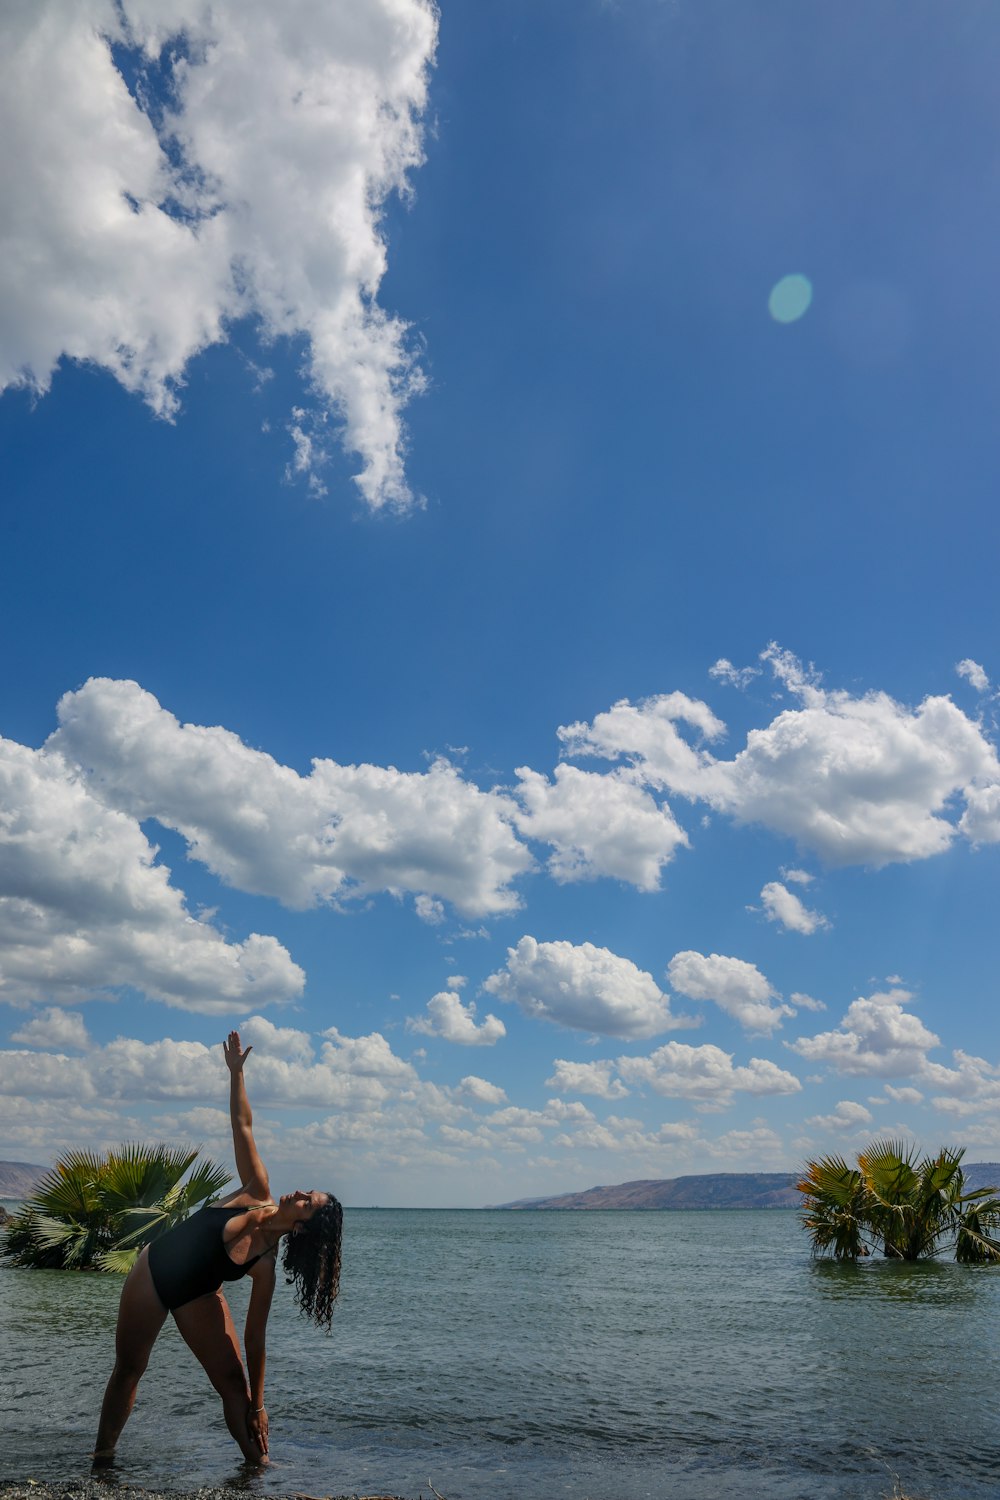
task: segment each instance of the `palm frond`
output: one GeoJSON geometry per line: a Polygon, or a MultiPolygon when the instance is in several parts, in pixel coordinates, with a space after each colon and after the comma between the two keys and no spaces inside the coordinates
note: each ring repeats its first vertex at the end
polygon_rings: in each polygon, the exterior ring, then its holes
{"type": "Polygon", "coordinates": [[[163,1197],[176,1186],[197,1156],[198,1152],[159,1145],[151,1147],[135,1143],[127,1143],[108,1155],[102,1178],[102,1187],[110,1204],[130,1206],[136,1204],[150,1205],[162,1201],[163,1197]]]}
{"type": "Polygon", "coordinates": [[[115,1270],[128,1269],[142,1246],[188,1215],[190,1208],[229,1182],[229,1174],[211,1160],[199,1160],[197,1149],[127,1142],[104,1156],[84,1151],[70,1151],[47,1173],[6,1237],[5,1255],[17,1265],[83,1268],[92,1265],[115,1270]]]}
{"type": "Polygon", "coordinates": [[[100,1252],[95,1257],[95,1264],[100,1270],[115,1274],[126,1275],[131,1271],[140,1252],[138,1248],[127,1249],[123,1248],[116,1248],[100,1252]]]}
{"type": "Polygon", "coordinates": [[[902,1142],[878,1140],[858,1156],[859,1167],[872,1194],[889,1210],[896,1210],[910,1201],[920,1182],[912,1151],[907,1152],[902,1142]]]}
{"type": "Polygon", "coordinates": [[[200,1202],[220,1192],[232,1179],[232,1173],[209,1159],[205,1159],[199,1163],[184,1185],[184,1193],[189,1205],[200,1202]]]}
{"type": "Polygon", "coordinates": [[[860,1172],[847,1166],[842,1157],[831,1156],[808,1162],[802,1178],[796,1185],[798,1191],[809,1197],[823,1198],[845,1205],[853,1199],[862,1183],[860,1172]]]}
{"type": "Polygon", "coordinates": [[[797,1186],[804,1199],[801,1222],[811,1236],[814,1254],[832,1253],[836,1259],[856,1259],[869,1253],[865,1232],[869,1196],[861,1171],[851,1168],[839,1155],[808,1162],[797,1186]]]}
{"type": "Polygon", "coordinates": [[[957,1259],[967,1263],[1000,1260],[1000,1195],[991,1189],[966,1192],[961,1165],[965,1149],[943,1147],[936,1155],[920,1158],[912,1145],[899,1140],[877,1139],[857,1156],[857,1169],[849,1168],[841,1157],[833,1156],[810,1162],[797,1185],[804,1198],[802,1222],[813,1239],[814,1252],[829,1250],[843,1259],[865,1252],[858,1246],[880,1247],[886,1257],[911,1261],[935,1255],[944,1245],[954,1242],[957,1259]]]}
{"type": "Polygon", "coordinates": [[[102,1163],[92,1153],[74,1152],[56,1163],[55,1167],[45,1175],[27,1202],[42,1214],[88,1216],[98,1209],[99,1197],[96,1185],[102,1163]]]}
{"type": "Polygon", "coordinates": [[[983,1233],[975,1226],[966,1222],[959,1229],[955,1244],[955,1260],[963,1264],[993,1264],[1000,1263],[1000,1241],[993,1237],[983,1233]]]}
{"type": "Polygon", "coordinates": [[[67,1268],[75,1268],[89,1263],[95,1236],[89,1226],[72,1221],[64,1221],[44,1215],[37,1215],[34,1226],[34,1236],[40,1249],[52,1252],[57,1263],[67,1268]]]}
{"type": "Polygon", "coordinates": [[[164,1229],[170,1226],[170,1216],[160,1207],[155,1206],[150,1208],[138,1207],[128,1210],[121,1216],[116,1235],[116,1243],[121,1246],[135,1245],[138,1249],[155,1238],[164,1229]]]}

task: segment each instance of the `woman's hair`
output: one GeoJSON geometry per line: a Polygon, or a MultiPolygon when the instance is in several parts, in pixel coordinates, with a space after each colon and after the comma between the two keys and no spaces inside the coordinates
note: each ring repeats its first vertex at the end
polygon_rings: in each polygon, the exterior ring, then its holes
{"type": "Polygon", "coordinates": [[[332,1317],[333,1304],[338,1294],[341,1267],[342,1205],[333,1195],[329,1194],[327,1203],[315,1211],[309,1220],[303,1222],[297,1232],[287,1235],[284,1242],[283,1265],[289,1285],[294,1281],[296,1302],[303,1312],[319,1326],[329,1331],[332,1317]]]}

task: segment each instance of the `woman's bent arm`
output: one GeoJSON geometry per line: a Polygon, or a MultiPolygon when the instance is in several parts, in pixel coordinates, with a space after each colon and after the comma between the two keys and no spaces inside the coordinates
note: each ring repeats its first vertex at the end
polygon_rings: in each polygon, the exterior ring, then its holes
{"type": "Polygon", "coordinates": [[[252,1115],[243,1076],[243,1067],[252,1046],[242,1050],[238,1032],[232,1031],[223,1046],[226,1062],[230,1072],[230,1112],[236,1163],[241,1185],[263,1200],[269,1198],[270,1193],[268,1176],[257,1150],[252,1131],[252,1115]]]}

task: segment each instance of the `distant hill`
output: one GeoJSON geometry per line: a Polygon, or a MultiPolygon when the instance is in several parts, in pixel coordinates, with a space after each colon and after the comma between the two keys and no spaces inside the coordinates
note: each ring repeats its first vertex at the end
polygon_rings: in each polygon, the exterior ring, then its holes
{"type": "Polygon", "coordinates": [[[962,1164],[967,1190],[977,1190],[983,1188],[995,1188],[1000,1195],[1000,1163],[994,1162],[962,1164]]]}
{"type": "Polygon", "coordinates": [[[598,1186],[585,1191],[535,1199],[516,1200],[496,1207],[513,1210],[583,1210],[616,1209],[652,1210],[760,1208],[793,1208],[799,1206],[800,1196],[794,1189],[796,1174],[727,1173],[684,1176],[673,1179],[639,1180],[612,1186],[598,1186]]]}
{"type": "MultiPolygon", "coordinates": [[[[799,1207],[801,1199],[794,1186],[798,1173],[724,1173],[682,1176],[672,1179],[639,1180],[612,1186],[598,1186],[585,1191],[535,1199],[523,1199],[494,1206],[501,1209],[519,1211],[602,1210],[617,1209],[640,1210],[787,1209],[799,1207]]],[[[971,1163],[964,1168],[967,1188],[1000,1187],[1000,1163],[971,1163]]]]}
{"type": "Polygon", "coordinates": [[[5,1161],[0,1161],[0,1198],[21,1199],[30,1195],[47,1170],[45,1167],[29,1163],[5,1161]]]}

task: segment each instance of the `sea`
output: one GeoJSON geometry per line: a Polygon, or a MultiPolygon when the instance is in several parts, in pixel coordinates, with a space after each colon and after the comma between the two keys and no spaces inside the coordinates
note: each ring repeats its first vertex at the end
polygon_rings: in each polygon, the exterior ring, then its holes
{"type": "MultiPolygon", "coordinates": [[[[907,1265],[876,1260],[856,1266],[813,1260],[795,1212],[532,1212],[369,1209],[346,1212],[342,1289],[329,1337],[304,1321],[280,1275],[268,1333],[267,1390],[273,1464],[252,1478],[241,1470],[216,1397],[169,1319],[154,1351],[110,1481],[173,1490],[234,1483],[259,1494],[440,1496],[454,1500],[875,1500],[901,1493],[925,1500],[996,1500],[1000,1493],[1000,1268],[968,1268],[946,1261],[907,1265]]],[[[120,1282],[114,1276],[0,1268],[0,1479],[64,1481],[86,1477],[103,1387],[111,1366],[120,1282]]],[[[247,1299],[247,1283],[235,1283],[228,1291],[239,1324],[247,1299]]]]}

